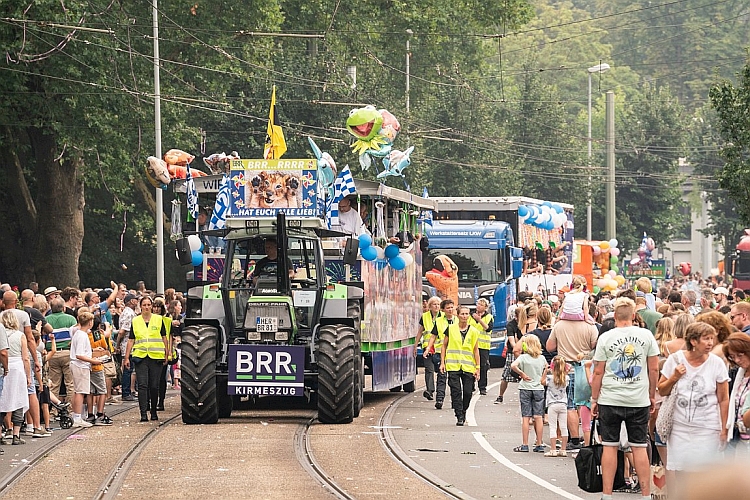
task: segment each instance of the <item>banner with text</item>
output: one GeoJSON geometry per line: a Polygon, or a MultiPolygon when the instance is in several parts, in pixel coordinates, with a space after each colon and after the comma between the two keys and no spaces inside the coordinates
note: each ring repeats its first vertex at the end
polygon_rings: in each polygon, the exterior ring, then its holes
{"type": "Polygon", "coordinates": [[[284,396],[304,396],[304,382],[305,348],[300,346],[249,345],[238,344],[231,344],[229,348],[228,394],[244,396],[255,395],[284,396]]]}

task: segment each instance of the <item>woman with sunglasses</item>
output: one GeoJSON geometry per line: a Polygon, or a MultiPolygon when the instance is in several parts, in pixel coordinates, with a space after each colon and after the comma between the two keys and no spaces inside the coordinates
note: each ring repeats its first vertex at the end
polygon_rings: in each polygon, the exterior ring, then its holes
{"type": "Polygon", "coordinates": [[[725,357],[734,365],[738,367],[729,401],[729,406],[726,427],[729,438],[728,444],[736,449],[740,445],[744,445],[745,457],[750,449],[750,403],[750,347],[750,337],[745,333],[738,332],[730,335],[722,346],[725,357]]]}

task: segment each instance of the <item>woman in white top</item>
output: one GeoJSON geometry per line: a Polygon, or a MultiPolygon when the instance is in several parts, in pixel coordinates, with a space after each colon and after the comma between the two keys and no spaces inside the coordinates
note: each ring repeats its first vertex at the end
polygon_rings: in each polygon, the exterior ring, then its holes
{"type": "Polygon", "coordinates": [[[0,398],[0,412],[6,412],[10,417],[6,416],[6,425],[12,422],[12,445],[25,444],[24,440],[20,438],[20,429],[24,421],[24,415],[29,408],[28,388],[33,385],[26,336],[19,329],[19,324],[15,314],[12,310],[6,310],[0,317],[2,323],[6,330],[8,339],[8,373],[4,379],[3,389],[0,398]]]}
{"type": "Polygon", "coordinates": [[[711,352],[714,346],[716,332],[713,327],[705,323],[696,322],[689,326],[685,334],[686,351],[679,351],[671,355],[664,364],[658,386],[659,393],[663,396],[671,395],[677,398],[674,405],[672,429],[667,439],[668,456],[667,461],[668,480],[672,483],[676,471],[682,471],[717,459],[727,442],[727,430],[725,425],[727,421],[729,401],[728,384],[729,378],[727,369],[723,360],[711,352]]]}

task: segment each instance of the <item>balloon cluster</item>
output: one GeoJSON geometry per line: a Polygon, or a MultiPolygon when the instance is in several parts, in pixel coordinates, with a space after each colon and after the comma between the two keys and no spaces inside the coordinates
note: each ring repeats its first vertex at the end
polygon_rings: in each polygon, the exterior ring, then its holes
{"type": "Polygon", "coordinates": [[[603,274],[601,278],[594,281],[594,292],[598,293],[599,290],[612,291],[625,283],[625,279],[620,273],[619,262],[620,250],[618,247],[619,241],[614,238],[608,241],[603,241],[592,247],[594,260],[598,262],[603,274]]]}
{"type": "Polygon", "coordinates": [[[567,221],[567,216],[562,207],[558,204],[546,201],[539,205],[520,205],[518,208],[518,214],[519,218],[522,223],[535,226],[546,230],[550,230],[562,227],[567,221]]]}
{"type": "Polygon", "coordinates": [[[412,255],[406,252],[401,252],[398,246],[394,244],[389,244],[383,248],[379,246],[373,245],[373,241],[371,236],[367,234],[363,234],[359,236],[359,246],[360,252],[363,258],[368,261],[374,261],[377,269],[380,270],[384,268],[388,265],[395,270],[399,271],[404,269],[413,263],[413,259],[412,255]]]}
{"type": "Polygon", "coordinates": [[[199,266],[203,264],[203,253],[202,253],[204,245],[202,241],[198,235],[189,235],[187,238],[189,247],[191,251],[191,264],[195,267],[199,266]]]}

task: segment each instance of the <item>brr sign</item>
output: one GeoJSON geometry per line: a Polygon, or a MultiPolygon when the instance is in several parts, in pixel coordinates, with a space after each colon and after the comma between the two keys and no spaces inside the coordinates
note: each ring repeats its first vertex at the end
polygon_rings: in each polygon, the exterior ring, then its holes
{"type": "Polygon", "coordinates": [[[252,395],[302,396],[304,385],[304,365],[305,348],[298,346],[274,346],[233,344],[229,346],[228,394],[245,396],[252,395]]]}

